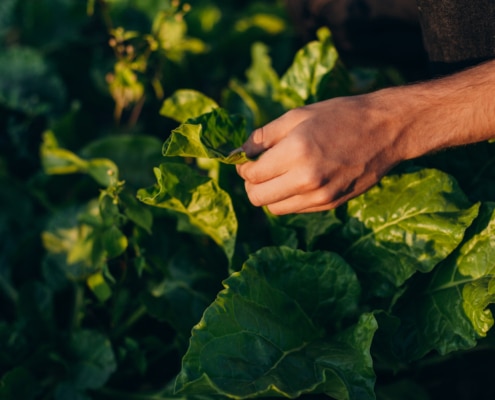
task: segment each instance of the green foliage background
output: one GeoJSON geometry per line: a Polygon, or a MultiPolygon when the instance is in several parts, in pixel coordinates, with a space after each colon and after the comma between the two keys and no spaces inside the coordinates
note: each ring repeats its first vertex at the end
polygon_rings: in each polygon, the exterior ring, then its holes
{"type": "Polygon", "coordinates": [[[494,156],[490,142],[448,151],[401,165],[370,191],[332,212],[276,217],[249,204],[232,164],[244,161],[246,155],[229,153],[243,143],[249,131],[291,108],[330,97],[355,94],[402,82],[399,71],[351,65],[340,59],[327,29],[321,29],[310,44],[299,44],[281,1],[222,1],[196,0],[186,3],[163,0],[2,0],[0,7],[0,379],[0,399],[190,399],[272,397],[358,399],[492,399],[495,395],[492,383],[494,346],[491,308],[495,300],[494,269],[494,156]]]}

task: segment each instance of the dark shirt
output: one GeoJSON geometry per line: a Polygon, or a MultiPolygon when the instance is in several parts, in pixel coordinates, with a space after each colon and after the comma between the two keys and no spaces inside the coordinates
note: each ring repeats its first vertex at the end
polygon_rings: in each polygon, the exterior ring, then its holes
{"type": "Polygon", "coordinates": [[[420,23],[422,28],[424,45],[430,61],[432,75],[441,75],[453,72],[479,63],[495,57],[495,0],[417,0],[418,6],[420,23]]]}
{"type": "Polygon", "coordinates": [[[495,57],[495,0],[285,0],[289,11],[305,41],[315,36],[314,32],[319,26],[328,25],[332,31],[336,45],[344,59],[362,59],[396,66],[413,80],[451,73],[495,57]]]}

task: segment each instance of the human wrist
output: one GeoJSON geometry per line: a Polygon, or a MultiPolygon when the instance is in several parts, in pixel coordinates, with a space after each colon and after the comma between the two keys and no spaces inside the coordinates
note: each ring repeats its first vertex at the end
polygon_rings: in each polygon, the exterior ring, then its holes
{"type": "Polygon", "coordinates": [[[392,131],[396,149],[400,161],[411,159],[446,148],[469,144],[489,139],[495,137],[495,101],[493,95],[495,88],[495,60],[482,65],[445,78],[424,82],[385,89],[375,92],[373,102],[379,104],[378,108],[387,111],[383,115],[388,121],[384,126],[390,126],[392,131]]]}

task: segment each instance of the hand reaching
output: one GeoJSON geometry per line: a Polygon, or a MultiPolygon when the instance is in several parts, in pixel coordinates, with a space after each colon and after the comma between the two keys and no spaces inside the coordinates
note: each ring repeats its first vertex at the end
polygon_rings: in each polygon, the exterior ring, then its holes
{"type": "Polygon", "coordinates": [[[355,96],[324,101],[290,111],[265,126],[254,131],[243,147],[249,157],[262,153],[258,160],[237,166],[238,173],[245,181],[246,191],[251,202],[258,206],[267,206],[272,213],[279,214],[321,211],[337,207],[347,200],[360,194],[373,185],[388,171],[402,159],[394,146],[397,132],[392,123],[383,123],[389,119],[383,117],[388,111],[373,102],[374,96],[355,96]]]}

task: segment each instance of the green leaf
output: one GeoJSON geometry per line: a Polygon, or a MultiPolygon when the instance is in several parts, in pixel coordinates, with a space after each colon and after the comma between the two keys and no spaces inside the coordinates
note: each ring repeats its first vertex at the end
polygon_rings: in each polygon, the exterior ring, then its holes
{"type": "Polygon", "coordinates": [[[114,162],[108,159],[98,158],[87,160],[82,159],[72,152],[68,150],[59,147],[57,141],[53,132],[47,131],[44,134],[40,152],[42,165],[45,173],[54,175],[61,174],[86,173],[90,175],[97,182],[101,185],[107,187],[117,184],[118,180],[118,169],[114,162]]]}
{"type": "Polygon", "coordinates": [[[177,335],[177,340],[181,345],[182,355],[186,351],[192,327],[201,319],[204,311],[213,300],[221,286],[219,281],[225,276],[222,268],[222,274],[216,273],[211,265],[205,266],[198,262],[197,255],[192,253],[189,248],[184,247],[168,261],[167,274],[162,281],[154,285],[142,298],[149,314],[160,321],[165,321],[174,328],[177,335]]]}
{"type": "Polygon", "coordinates": [[[268,48],[265,44],[256,41],[251,48],[251,55],[252,61],[250,66],[246,72],[247,81],[244,85],[236,79],[232,79],[229,84],[229,89],[226,93],[225,100],[229,109],[234,110],[246,116],[251,130],[255,127],[261,126],[278,117],[290,107],[284,107],[279,98],[281,92],[279,76],[272,66],[268,48]]]}
{"type": "Polygon", "coordinates": [[[111,212],[108,207],[104,208],[106,216],[104,221],[101,214],[102,207],[96,201],[91,201],[87,205],[59,211],[51,218],[42,234],[43,244],[48,253],[46,263],[52,268],[60,268],[69,280],[85,280],[89,276],[102,269],[109,258],[116,257],[124,252],[128,245],[128,239],[117,226],[118,222],[114,218],[119,219],[121,214],[110,216],[111,212]]]}
{"type": "Polygon", "coordinates": [[[345,257],[360,268],[368,276],[374,292],[379,295],[388,295],[401,285],[417,271],[426,272],[430,271],[456,248],[462,240],[466,229],[477,215],[479,204],[471,205],[452,177],[437,170],[424,169],[416,172],[384,177],[381,182],[364,194],[348,202],[347,213],[348,217],[342,234],[352,243],[345,253],[345,257]]]}
{"type": "Polygon", "coordinates": [[[355,274],[342,258],[335,254],[326,252],[307,253],[282,247],[264,248],[251,256],[240,272],[235,273],[224,282],[225,289],[219,293],[214,303],[206,310],[202,319],[193,330],[189,349],[184,358],[182,370],[176,381],[176,390],[182,394],[220,394],[235,398],[274,396],[296,397],[305,393],[326,393],[338,399],[361,398],[373,398],[374,375],[369,350],[377,324],[371,315],[363,315],[358,324],[344,330],[339,330],[342,319],[355,314],[360,290],[355,274]]]}
{"type": "Polygon", "coordinates": [[[237,221],[230,196],[218,186],[217,182],[207,177],[202,176],[186,165],[173,163],[164,163],[154,170],[157,182],[153,187],[139,190],[137,195],[139,200],[147,204],[158,207],[165,208],[186,216],[191,224],[199,230],[213,239],[224,251],[229,261],[231,260],[234,252],[237,230],[237,221]]]}
{"type": "Polygon", "coordinates": [[[161,151],[161,141],[155,137],[143,135],[119,135],[105,137],[91,142],[80,151],[80,156],[85,159],[108,159],[115,163],[118,169],[118,173],[119,179],[125,180],[126,187],[138,188],[144,186],[153,184],[154,178],[152,168],[164,160],[161,151]]]}
{"type": "Polygon", "coordinates": [[[172,118],[181,123],[185,123],[188,119],[195,118],[203,114],[210,112],[214,109],[219,107],[215,101],[198,91],[190,89],[176,90],[169,98],[164,101],[160,111],[160,114],[166,117],[172,118]]]}
{"type": "Polygon", "coordinates": [[[103,248],[104,248],[107,258],[114,258],[124,253],[128,246],[128,239],[117,226],[114,225],[102,230],[100,234],[101,236],[96,240],[101,240],[103,248]]]}
{"type": "Polygon", "coordinates": [[[174,156],[204,158],[211,158],[229,164],[241,163],[247,161],[245,153],[241,152],[234,155],[230,155],[231,151],[242,146],[247,138],[245,127],[245,121],[242,117],[235,115],[230,115],[223,109],[218,108],[197,118],[190,119],[179,127],[173,130],[170,136],[165,142],[163,146],[163,155],[168,156],[174,156]]]}
{"type": "Polygon", "coordinates": [[[153,216],[149,208],[144,205],[140,202],[134,196],[129,193],[124,191],[120,193],[119,197],[124,209],[124,213],[126,217],[127,217],[138,226],[145,230],[147,233],[151,234],[151,230],[153,222],[153,216]]]}
{"type": "Polygon", "coordinates": [[[104,302],[111,297],[112,291],[110,287],[107,282],[106,282],[102,273],[98,272],[88,277],[86,282],[88,286],[93,293],[98,299],[99,301],[104,302]]]}
{"type": "Polygon", "coordinates": [[[495,302],[494,264],[490,261],[495,258],[494,236],[495,232],[495,203],[483,204],[480,214],[469,231],[468,238],[456,252],[418,284],[413,286],[399,303],[393,313],[402,319],[402,324],[397,334],[396,347],[404,359],[418,359],[431,350],[436,350],[441,354],[474,347],[478,339],[485,337],[494,324],[492,313],[488,307],[495,302]],[[408,340],[402,341],[407,333],[408,340]]]}
{"type": "Polygon", "coordinates": [[[263,30],[272,35],[279,34],[287,28],[285,19],[273,14],[259,12],[253,15],[247,16],[238,20],[235,25],[234,29],[239,32],[244,32],[250,29],[254,28],[258,28],[263,30]]]}
{"type": "Polygon", "coordinates": [[[329,31],[326,27],[318,31],[318,40],[309,43],[297,52],[291,65],[280,79],[272,67],[267,46],[257,42],[253,44],[251,50],[252,64],[246,72],[247,82],[243,84],[232,78],[225,97],[229,107],[249,116],[248,121],[251,128],[263,125],[279,116],[287,110],[301,106],[305,104],[332,97],[351,94],[352,82],[349,74],[340,61],[329,31]]]}
{"type": "Polygon", "coordinates": [[[252,45],[251,50],[252,63],[246,72],[247,81],[246,86],[248,90],[261,96],[272,97],[279,90],[280,82],[279,76],[273,67],[270,56],[268,55],[269,49],[264,43],[257,42],[252,45]]]}
{"type": "Polygon", "coordinates": [[[303,214],[293,214],[281,216],[275,216],[267,211],[268,219],[272,228],[272,236],[277,244],[282,245],[288,242],[293,244],[293,246],[297,246],[299,242],[308,250],[312,250],[318,239],[342,225],[342,222],[337,217],[334,210],[303,214]]]}
{"type": "Polygon", "coordinates": [[[116,370],[117,366],[113,350],[110,341],[103,335],[95,331],[85,330],[76,332],[71,335],[68,351],[71,362],[69,372],[76,389],[97,389],[103,386],[109,378],[116,370]]]}
{"type": "MultiPolygon", "coordinates": [[[[318,41],[313,41],[309,43],[297,52],[292,64],[281,78],[280,85],[286,92],[294,94],[305,102],[313,102],[322,98],[320,93],[328,90],[324,86],[328,81],[334,68],[343,68],[339,63],[339,55],[333,43],[330,32],[327,28],[320,28],[318,31],[318,41]]],[[[350,78],[345,79],[345,74],[334,84],[338,85],[336,94],[341,94],[349,91],[348,86],[350,84],[350,78]]]]}

